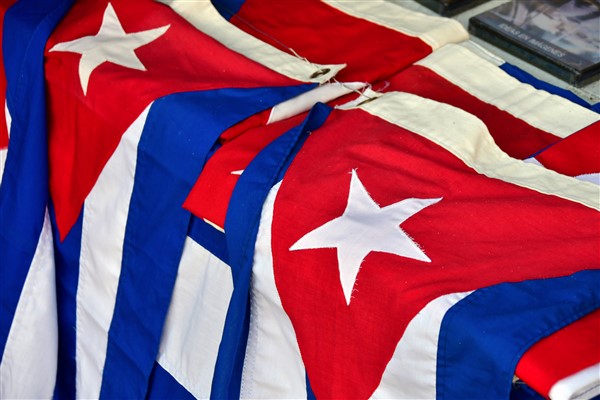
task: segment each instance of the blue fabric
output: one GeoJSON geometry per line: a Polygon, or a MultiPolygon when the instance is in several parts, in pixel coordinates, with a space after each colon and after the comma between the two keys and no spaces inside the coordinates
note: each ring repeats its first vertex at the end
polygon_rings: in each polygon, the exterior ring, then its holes
{"type": "Polygon", "coordinates": [[[168,309],[180,259],[192,215],[181,206],[195,182],[220,134],[234,124],[254,114],[297,95],[313,85],[301,85],[293,87],[246,89],[223,89],[211,91],[174,94],[155,101],[151,108],[138,146],[137,165],[125,236],[122,265],[114,313],[109,332],[107,351],[100,396],[104,398],[140,398],[145,396],[149,377],[156,357],[163,325],[168,309]]]}
{"type": "Polygon", "coordinates": [[[193,240],[222,261],[223,263],[228,264],[228,258],[225,235],[224,233],[216,229],[199,218],[193,217],[189,227],[188,236],[193,240]]]}
{"type": "Polygon", "coordinates": [[[213,5],[222,16],[228,20],[230,20],[234,15],[238,13],[243,4],[244,4],[245,0],[212,0],[213,5]]]}
{"type": "Polygon", "coordinates": [[[224,332],[219,350],[210,398],[221,399],[240,398],[240,381],[247,339],[247,332],[249,321],[249,290],[254,248],[263,203],[274,184],[280,180],[292,159],[310,132],[322,126],[332,109],[324,104],[317,104],[303,123],[282,135],[258,154],[241,176],[232,194],[225,222],[225,229],[233,278],[234,288],[225,324],[224,332]]]}
{"type": "Polygon", "coordinates": [[[71,5],[72,0],[20,0],[5,13],[2,49],[7,81],[7,103],[12,116],[11,136],[0,193],[0,297],[0,360],[3,354],[20,295],[34,255],[42,228],[48,199],[48,169],[44,64],[43,54],[46,41],[53,29],[71,5]]]}
{"type": "MultiPolygon", "coordinates": [[[[58,345],[57,379],[54,396],[57,399],[76,399],[76,393],[76,329],[76,299],[79,276],[79,262],[81,250],[81,242],[83,214],[83,209],[76,222],[62,243],[57,239],[54,244],[55,255],[57,310],[59,340],[58,345]]],[[[54,237],[59,238],[53,206],[50,207],[50,212],[54,237]]]]}
{"type": "Polygon", "coordinates": [[[166,371],[162,367],[159,363],[155,363],[150,377],[148,394],[146,398],[149,400],[163,400],[167,399],[172,400],[192,400],[196,398],[189,392],[166,371]]]}
{"type": "Polygon", "coordinates": [[[437,377],[437,399],[463,399],[467,398],[490,399],[507,399],[510,395],[514,373],[519,359],[534,343],[600,307],[600,270],[586,270],[566,277],[526,281],[515,283],[504,283],[475,291],[452,307],[446,314],[442,322],[438,344],[437,377]]]}
{"type": "Polygon", "coordinates": [[[307,399],[308,400],[315,400],[316,398],[309,381],[308,374],[306,377],[307,399]]]}
{"type": "Polygon", "coordinates": [[[600,103],[592,104],[589,103],[572,92],[566,89],[561,88],[539,79],[512,64],[506,62],[499,67],[510,75],[522,82],[529,84],[537,89],[543,90],[562,97],[571,101],[572,102],[592,110],[600,114],[600,103]]]}

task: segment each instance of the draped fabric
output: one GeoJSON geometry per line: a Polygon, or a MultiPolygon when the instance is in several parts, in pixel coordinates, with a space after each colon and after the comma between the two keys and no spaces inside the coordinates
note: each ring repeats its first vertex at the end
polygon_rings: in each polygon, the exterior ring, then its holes
{"type": "Polygon", "coordinates": [[[0,147],[0,398],[522,398],[531,394],[553,398],[593,397],[599,387],[600,225],[598,145],[599,115],[584,103],[538,83],[468,41],[467,32],[454,20],[415,13],[390,2],[216,0],[212,2],[102,0],[17,0],[0,4],[2,32],[0,147]]]}

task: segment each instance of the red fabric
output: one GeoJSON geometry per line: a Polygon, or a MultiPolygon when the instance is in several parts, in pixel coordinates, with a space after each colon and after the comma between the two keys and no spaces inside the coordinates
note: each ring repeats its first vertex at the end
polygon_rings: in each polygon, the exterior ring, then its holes
{"type": "MultiPolygon", "coordinates": [[[[188,210],[198,217],[205,219],[223,228],[230,198],[240,175],[230,172],[244,170],[256,155],[270,143],[282,134],[301,123],[306,113],[269,125],[259,125],[246,129],[243,135],[239,135],[240,126],[233,127],[238,134],[235,138],[231,139],[210,158],[184,204],[184,208],[188,210]]],[[[232,136],[229,131],[222,134],[227,137],[232,136]]]]}
{"type": "MultiPolygon", "coordinates": [[[[0,149],[4,149],[8,147],[9,136],[7,130],[5,106],[6,100],[6,79],[2,54],[0,54],[0,149]]],[[[3,24],[4,16],[8,8],[14,4],[17,0],[5,0],[0,3],[0,43],[2,43],[3,37],[3,24]]]]}
{"type": "Polygon", "coordinates": [[[364,81],[373,83],[389,76],[431,53],[431,47],[421,40],[362,19],[353,17],[337,10],[320,1],[308,0],[267,1],[261,0],[246,0],[236,15],[231,18],[232,23],[257,38],[291,54],[290,48],[312,62],[325,64],[338,63],[348,65],[335,77],[340,81],[364,81]]]}
{"type": "Polygon", "coordinates": [[[526,122],[492,105],[486,103],[440,76],[426,67],[415,65],[390,78],[390,85],[388,90],[403,91],[411,93],[455,106],[476,116],[484,122],[498,146],[511,157],[523,159],[554,143],[558,142],[561,138],[545,131],[531,126],[526,122]]]}
{"type": "Polygon", "coordinates": [[[586,368],[600,363],[600,310],[597,310],[582,318],[535,344],[526,352],[519,362],[516,369],[516,375],[539,393],[547,397],[552,386],[558,381],[586,368]]]}
{"type": "Polygon", "coordinates": [[[238,123],[225,131],[221,135],[219,139],[220,143],[226,143],[234,139],[249,129],[264,125],[266,125],[269,119],[272,109],[268,109],[254,115],[250,117],[245,120],[238,123]]]}
{"type": "MultiPolygon", "coordinates": [[[[230,50],[197,30],[166,6],[149,0],[132,2],[123,0],[110,1],[125,31],[130,33],[171,25],[164,35],[135,51],[148,71],[140,71],[105,62],[91,73],[86,97],[83,93],[78,74],[80,54],[61,52],[46,52],[46,69],[49,99],[50,188],[56,211],[57,224],[63,238],[77,218],[84,200],[126,129],[154,99],[175,92],[236,87],[241,88],[288,85],[299,83],[274,72],[230,50]]],[[[78,1],[49,39],[47,50],[59,43],[97,34],[108,1],[78,1]]]]}
{"type": "Polygon", "coordinates": [[[547,168],[569,176],[576,176],[585,174],[600,173],[600,122],[597,122],[584,129],[569,136],[545,150],[535,156],[535,159],[547,168]]]}
{"type": "Polygon", "coordinates": [[[324,126],[309,137],[286,173],[275,202],[272,229],[272,245],[275,279],[282,303],[293,324],[312,389],[317,398],[367,398],[372,394],[408,323],[428,302],[442,295],[472,290],[502,282],[562,276],[587,268],[598,268],[600,213],[582,205],[480,175],[450,153],[429,140],[358,110],[332,113],[324,126]],[[401,227],[421,248],[432,261],[427,263],[387,253],[371,252],[362,262],[350,304],[346,304],[339,279],[338,262],[335,248],[290,251],[290,247],[304,235],[343,213],[347,203],[351,173],[354,169],[372,198],[382,207],[410,198],[443,199],[406,220],[401,227]]]}

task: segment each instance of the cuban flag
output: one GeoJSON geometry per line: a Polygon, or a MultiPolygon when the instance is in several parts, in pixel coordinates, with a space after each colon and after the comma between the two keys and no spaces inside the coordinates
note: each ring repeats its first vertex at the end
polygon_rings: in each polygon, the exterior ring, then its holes
{"type": "MultiPolygon", "coordinates": [[[[319,66],[288,57],[283,74],[232,51],[200,31],[164,5],[154,2],[82,1],[70,8],[70,2],[20,1],[6,13],[4,51],[8,85],[7,104],[12,112],[11,141],[0,199],[2,225],[2,397],[59,397],[144,396],[158,350],[161,331],[190,223],[190,214],[180,206],[223,131],[252,115],[297,96],[330,79],[341,66],[319,66]],[[52,201],[48,216],[49,190],[52,201]],[[45,84],[49,101],[46,107],[45,84]]],[[[253,57],[275,67],[272,51],[256,50],[253,57]]]]}
{"type": "Polygon", "coordinates": [[[508,157],[496,147],[482,121],[456,108],[405,93],[389,93],[356,108],[342,111],[318,105],[303,124],[272,142],[241,174],[228,206],[225,227],[234,287],[217,360],[212,394],[216,397],[285,398],[311,397],[350,398],[451,398],[510,397],[517,362],[532,344],[600,307],[598,265],[598,187],[508,157]]]}
{"type": "MultiPolygon", "coordinates": [[[[380,0],[362,2],[305,0],[292,3],[284,2],[267,2],[259,0],[213,0],[212,2],[220,13],[235,26],[253,36],[281,50],[318,63],[342,63],[348,66],[337,75],[339,81],[363,81],[373,83],[381,81],[434,51],[446,43],[457,43],[468,39],[468,34],[461,24],[451,19],[427,15],[406,9],[396,4],[380,0]]],[[[171,0],[170,3],[185,3],[185,1],[171,0]]]]}
{"type": "Polygon", "coordinates": [[[568,99],[537,89],[512,77],[499,66],[503,61],[471,42],[465,45],[447,45],[390,78],[389,90],[403,91],[449,104],[464,110],[478,117],[485,123],[498,146],[511,157],[525,159],[547,147],[576,132],[583,131],[598,131],[600,116],[595,112],[568,99]]]}

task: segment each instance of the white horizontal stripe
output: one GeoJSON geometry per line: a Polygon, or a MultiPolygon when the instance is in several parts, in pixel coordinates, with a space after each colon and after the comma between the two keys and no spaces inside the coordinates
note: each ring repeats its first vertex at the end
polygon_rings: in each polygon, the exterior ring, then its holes
{"type": "Polygon", "coordinates": [[[596,185],[559,174],[536,165],[511,158],[497,147],[483,122],[474,116],[460,109],[407,93],[389,92],[372,101],[361,104],[360,108],[389,122],[397,125],[431,140],[452,153],[479,173],[543,193],[554,195],[580,203],[595,209],[599,209],[600,188],[596,185]]]}
{"type": "Polygon", "coordinates": [[[554,384],[549,392],[550,399],[555,400],[590,399],[600,395],[600,363],[589,367],[559,381],[554,384]]]}
{"type": "Polygon", "coordinates": [[[3,176],[5,164],[6,162],[7,153],[8,153],[7,149],[0,149],[0,184],[1,184],[3,176]]]}
{"type": "Polygon", "coordinates": [[[271,243],[271,230],[273,215],[273,206],[280,184],[276,184],[271,190],[264,204],[256,242],[252,274],[250,327],[242,378],[241,398],[265,399],[306,398],[307,393],[305,371],[293,326],[282,305],[274,279],[271,243]]]}
{"type": "Polygon", "coordinates": [[[442,321],[447,311],[471,292],[444,295],[430,302],[411,320],[397,346],[393,356],[386,368],[379,386],[373,394],[371,398],[380,399],[436,399],[436,383],[438,340],[442,321]]]}
{"type": "Polygon", "coordinates": [[[12,118],[9,110],[7,101],[5,101],[5,114],[7,130],[8,135],[10,138],[10,131],[12,123],[12,118]]]}
{"type": "Polygon", "coordinates": [[[471,40],[459,43],[460,45],[478,56],[499,67],[500,66],[505,63],[505,61],[476,43],[471,40]]]}
{"type": "Polygon", "coordinates": [[[279,50],[274,47],[259,40],[248,34],[231,24],[220,15],[210,1],[162,0],[157,1],[168,5],[175,11],[199,30],[212,37],[229,48],[281,74],[302,82],[314,82],[325,83],[338,73],[345,65],[326,65],[314,64],[288,54],[279,50]]]}
{"type": "Polygon", "coordinates": [[[183,386],[197,398],[209,398],[212,380],[228,307],[233,290],[233,281],[230,267],[188,237],[185,243],[171,302],[164,327],[157,362],[183,386]]]}
{"type": "Polygon", "coordinates": [[[525,84],[512,77],[493,64],[475,54],[464,47],[457,45],[447,45],[416,63],[429,69],[483,101],[509,113],[535,127],[560,137],[565,137],[599,120],[600,115],[563,98],[525,84]]]}
{"type": "Polygon", "coordinates": [[[57,310],[53,240],[49,218],[46,210],[43,226],[31,265],[25,281],[8,336],[0,368],[0,399],[20,398],[38,399],[43,398],[52,398],[56,379],[58,342],[57,310]]]}
{"type": "MultiPolygon", "coordinates": [[[[0,149],[0,184],[1,184],[5,166],[8,149],[4,148],[5,149],[0,149]]],[[[11,116],[9,111],[7,102],[5,102],[5,115],[8,134],[10,138],[10,132],[12,120],[11,116]]]]}
{"type": "Polygon", "coordinates": [[[225,232],[223,227],[221,227],[215,223],[205,218],[203,218],[204,223],[205,222],[217,230],[224,233],[225,232]]]}
{"type": "Polygon", "coordinates": [[[150,106],[149,105],[127,130],[124,134],[117,148],[105,166],[95,185],[85,201],[81,243],[80,266],[76,304],[76,367],[77,371],[76,386],[78,398],[99,398],[108,340],[108,333],[113,315],[121,268],[123,246],[130,202],[133,189],[137,157],[137,148],[150,106]]]}
{"type": "Polygon", "coordinates": [[[343,12],[358,18],[364,19],[397,31],[406,35],[420,38],[435,50],[447,43],[458,43],[468,39],[469,35],[462,25],[457,21],[447,18],[428,15],[406,9],[396,4],[381,0],[358,1],[348,0],[322,0],[327,4],[343,12]]]}
{"type": "Polygon", "coordinates": [[[326,103],[332,100],[352,92],[357,92],[366,86],[366,83],[358,82],[349,82],[345,83],[340,82],[325,84],[288,100],[273,107],[267,125],[296,115],[309,110],[312,106],[318,102],[326,103]]]}

